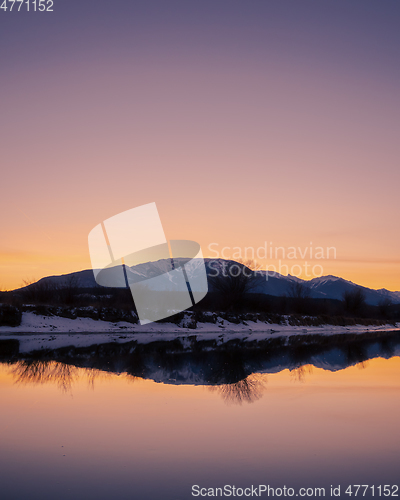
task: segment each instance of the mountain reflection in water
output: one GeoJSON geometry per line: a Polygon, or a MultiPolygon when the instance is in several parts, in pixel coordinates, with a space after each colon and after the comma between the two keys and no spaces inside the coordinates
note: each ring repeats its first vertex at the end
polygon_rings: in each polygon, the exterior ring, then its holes
{"type": "Polygon", "coordinates": [[[217,392],[226,402],[239,404],[255,402],[262,397],[266,389],[266,374],[279,372],[288,368],[296,381],[300,381],[315,367],[331,371],[337,371],[353,365],[364,367],[368,360],[378,357],[389,358],[400,354],[400,335],[397,331],[378,334],[353,335],[349,334],[329,337],[317,335],[274,339],[250,342],[234,339],[219,345],[213,340],[202,340],[201,336],[191,337],[189,343],[179,340],[142,343],[135,341],[105,343],[82,347],[69,346],[51,350],[44,349],[23,353],[19,352],[18,340],[0,340],[0,360],[8,364],[16,383],[23,384],[31,383],[35,384],[54,383],[63,391],[71,392],[75,382],[84,378],[94,387],[95,381],[113,374],[122,374],[131,381],[138,379],[150,379],[160,383],[180,385],[185,384],[208,386],[209,390],[217,392]]]}

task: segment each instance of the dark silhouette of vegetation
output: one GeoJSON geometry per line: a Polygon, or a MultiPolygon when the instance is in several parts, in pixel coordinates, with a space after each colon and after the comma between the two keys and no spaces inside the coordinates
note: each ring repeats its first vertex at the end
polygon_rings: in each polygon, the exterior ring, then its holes
{"type": "Polygon", "coordinates": [[[293,308],[295,313],[300,314],[307,314],[310,309],[310,304],[309,300],[311,293],[311,291],[309,287],[303,283],[294,281],[291,286],[289,292],[289,297],[291,297],[292,301],[293,308]]]}
{"type": "Polygon", "coordinates": [[[245,261],[239,261],[230,265],[227,265],[218,270],[218,274],[209,276],[209,282],[213,290],[220,293],[223,298],[223,308],[226,310],[234,310],[240,307],[242,301],[245,295],[251,292],[257,288],[265,278],[259,271],[259,265],[254,261],[250,259],[245,261]]]}
{"type": "Polygon", "coordinates": [[[290,288],[289,295],[291,297],[297,299],[306,299],[310,297],[311,291],[309,287],[304,284],[300,282],[293,282],[290,288]]]}
{"type": "Polygon", "coordinates": [[[20,309],[12,305],[4,304],[0,304],[0,326],[10,326],[12,327],[20,325],[22,318],[22,313],[20,309]]]}
{"type": "Polygon", "coordinates": [[[390,316],[390,311],[392,307],[392,302],[390,299],[386,298],[379,302],[378,307],[379,313],[382,318],[389,318],[390,316]]]}
{"type": "Polygon", "coordinates": [[[366,305],[365,295],[361,288],[358,288],[353,291],[346,291],[343,296],[343,301],[344,307],[346,312],[353,314],[362,313],[362,312],[366,305]]]}

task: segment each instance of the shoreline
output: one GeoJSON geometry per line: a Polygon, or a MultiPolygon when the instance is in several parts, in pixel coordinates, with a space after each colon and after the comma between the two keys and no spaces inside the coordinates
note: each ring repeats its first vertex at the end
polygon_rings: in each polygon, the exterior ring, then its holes
{"type": "Polygon", "coordinates": [[[67,319],[68,318],[42,316],[31,313],[24,313],[21,325],[16,327],[0,326],[0,340],[19,340],[21,352],[26,352],[36,349],[52,349],[61,347],[72,346],[80,347],[111,342],[122,343],[135,341],[140,344],[146,344],[156,341],[169,341],[180,340],[185,344],[195,340],[213,341],[220,345],[233,341],[249,343],[285,338],[285,342],[294,342],[296,338],[302,343],[306,343],[316,339],[351,336],[367,336],[372,338],[400,332],[400,324],[370,325],[357,325],[339,326],[326,324],[318,326],[294,326],[286,324],[275,324],[258,321],[236,324],[223,320],[222,324],[217,325],[212,323],[197,323],[197,328],[187,328],[171,323],[155,323],[143,325],[121,322],[114,323],[87,318],[67,319]]]}
{"type": "Polygon", "coordinates": [[[357,333],[351,332],[333,335],[306,334],[302,335],[273,336],[261,333],[224,335],[206,334],[195,335],[184,332],[178,335],[172,333],[102,334],[97,333],[35,334],[30,333],[9,335],[0,335],[0,363],[16,367],[21,380],[44,382],[72,382],[70,368],[64,370],[64,366],[121,374],[168,384],[221,385],[242,383],[249,375],[273,373],[287,369],[291,371],[309,365],[326,370],[335,371],[359,364],[375,358],[389,359],[400,356],[400,330],[357,333]]]}
{"type": "Polygon", "coordinates": [[[197,322],[195,327],[189,327],[190,323],[184,319],[179,324],[171,322],[156,322],[143,325],[125,321],[108,321],[86,317],[68,318],[60,316],[51,316],[43,315],[32,312],[23,312],[21,324],[17,326],[0,326],[0,335],[6,333],[47,333],[51,334],[58,333],[115,333],[119,332],[132,333],[181,333],[185,332],[212,333],[230,332],[235,333],[249,332],[290,333],[334,333],[350,331],[365,331],[400,330],[400,323],[362,324],[353,324],[337,325],[326,323],[315,325],[307,325],[307,319],[312,321],[313,317],[307,316],[302,317],[304,324],[291,325],[289,316],[285,317],[285,322],[279,323],[257,320],[250,320],[239,322],[232,322],[219,316],[216,317],[216,322],[197,322]]]}

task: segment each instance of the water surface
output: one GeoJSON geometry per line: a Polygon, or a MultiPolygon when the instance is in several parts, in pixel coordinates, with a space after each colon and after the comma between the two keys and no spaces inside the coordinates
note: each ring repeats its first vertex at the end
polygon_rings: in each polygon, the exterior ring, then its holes
{"type": "MultiPolygon", "coordinates": [[[[271,365],[271,352],[267,355],[270,365],[263,370],[250,370],[248,361],[243,364],[234,351],[225,354],[226,373],[218,367],[219,379],[207,380],[192,357],[175,367],[173,358],[161,363],[159,372],[151,357],[153,378],[144,378],[126,372],[127,356],[113,358],[112,369],[97,369],[94,361],[90,367],[58,361],[54,355],[36,355],[28,359],[9,359],[0,365],[1,412],[0,473],[1,499],[162,499],[169,500],[190,499],[192,485],[207,487],[266,485],[277,487],[326,487],[328,498],[330,485],[346,487],[350,484],[391,485],[399,482],[400,456],[400,357],[389,353],[384,360],[380,351],[368,345],[375,355],[363,353],[361,363],[352,354],[346,363],[337,364],[344,354],[335,347],[314,357],[314,364],[300,362],[285,368],[277,363],[271,365]]],[[[200,358],[204,365],[206,352],[200,358]]]]}

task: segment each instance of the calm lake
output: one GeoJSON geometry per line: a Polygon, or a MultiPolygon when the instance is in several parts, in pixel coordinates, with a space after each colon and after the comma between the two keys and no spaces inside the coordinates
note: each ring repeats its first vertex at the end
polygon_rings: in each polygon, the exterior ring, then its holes
{"type": "Polygon", "coordinates": [[[400,477],[400,362],[397,339],[342,348],[337,346],[292,352],[268,350],[265,346],[251,353],[240,345],[219,354],[209,350],[173,355],[177,346],[138,353],[135,345],[120,348],[92,346],[90,350],[37,353],[29,357],[12,354],[3,357],[0,366],[0,499],[98,499],[183,500],[192,498],[200,488],[222,488],[226,485],[244,488],[266,485],[275,488],[293,488],[295,497],[300,488],[326,488],[325,497],[331,498],[330,487],[341,487],[340,498],[351,498],[344,492],[349,485],[369,485],[365,497],[384,496],[384,485],[389,485],[393,497],[400,477]]]}

